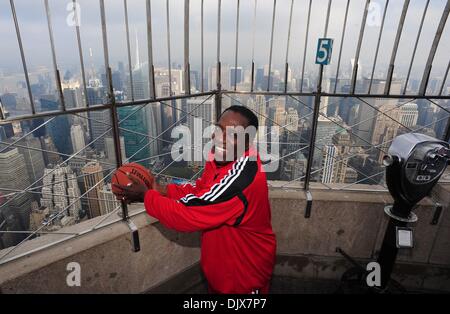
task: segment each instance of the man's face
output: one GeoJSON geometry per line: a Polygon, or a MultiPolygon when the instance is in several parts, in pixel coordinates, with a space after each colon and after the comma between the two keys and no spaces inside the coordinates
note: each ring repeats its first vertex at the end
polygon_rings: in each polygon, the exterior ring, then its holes
{"type": "Polygon", "coordinates": [[[222,114],[216,126],[216,130],[212,136],[213,143],[212,150],[217,164],[224,164],[237,159],[238,145],[245,145],[245,150],[249,144],[238,141],[238,135],[235,130],[245,129],[248,125],[247,119],[239,113],[229,110],[222,114]],[[231,161],[229,156],[231,156],[231,161]]]}

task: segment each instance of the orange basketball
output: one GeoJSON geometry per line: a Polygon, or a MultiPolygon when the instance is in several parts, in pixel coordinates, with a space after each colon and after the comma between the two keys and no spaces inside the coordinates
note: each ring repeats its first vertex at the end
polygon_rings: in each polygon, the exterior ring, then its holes
{"type": "MultiPolygon", "coordinates": [[[[129,176],[145,185],[150,189],[152,185],[152,178],[148,169],[141,165],[136,163],[130,163],[124,165],[117,169],[112,178],[112,183],[123,186],[127,186],[127,184],[132,183],[128,176],[129,176]]],[[[113,185],[112,186],[112,192],[115,194],[120,194],[121,190],[113,185]]]]}

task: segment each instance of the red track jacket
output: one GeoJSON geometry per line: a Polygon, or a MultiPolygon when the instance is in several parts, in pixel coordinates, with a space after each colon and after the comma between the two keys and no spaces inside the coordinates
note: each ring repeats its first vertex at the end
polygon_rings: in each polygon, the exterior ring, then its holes
{"type": "Polygon", "coordinates": [[[271,215],[266,177],[259,157],[255,151],[252,149],[245,152],[243,156],[234,162],[221,167],[217,166],[211,157],[206,163],[202,177],[196,181],[195,185],[187,184],[183,186],[173,184],[167,185],[167,198],[155,191],[150,189],[145,196],[145,207],[148,214],[160,220],[162,224],[169,228],[184,232],[201,231],[201,266],[208,282],[210,292],[219,293],[251,293],[256,290],[267,293],[275,261],[276,241],[271,224],[271,215]]]}

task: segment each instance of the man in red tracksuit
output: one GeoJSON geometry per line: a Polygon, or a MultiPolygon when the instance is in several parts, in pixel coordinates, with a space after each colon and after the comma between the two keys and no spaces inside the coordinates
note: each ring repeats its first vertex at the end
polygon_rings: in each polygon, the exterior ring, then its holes
{"type": "Polygon", "coordinates": [[[208,283],[209,291],[213,293],[268,293],[275,260],[276,241],[271,224],[271,215],[266,177],[258,153],[249,145],[254,138],[245,138],[245,152],[237,157],[235,138],[226,131],[227,127],[258,127],[258,120],[250,110],[241,106],[232,106],[223,112],[216,126],[223,131],[221,138],[213,137],[213,148],[202,175],[194,185],[187,184],[183,186],[172,184],[162,186],[154,182],[150,191],[135,180],[132,186],[125,187],[119,186],[124,192],[116,196],[128,202],[143,200],[148,214],[158,219],[166,227],[183,232],[201,231],[201,265],[208,283]],[[235,154],[229,162],[224,158],[231,144],[235,154]]]}

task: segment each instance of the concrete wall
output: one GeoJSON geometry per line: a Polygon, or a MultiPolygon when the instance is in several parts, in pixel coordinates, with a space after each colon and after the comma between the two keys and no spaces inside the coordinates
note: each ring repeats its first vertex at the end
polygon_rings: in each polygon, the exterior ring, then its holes
{"type": "MultiPolygon", "coordinates": [[[[320,190],[312,190],[313,204],[310,218],[304,218],[306,202],[302,192],[275,190],[270,194],[273,210],[273,227],[277,230],[278,248],[278,256],[274,274],[280,276],[319,279],[340,279],[342,273],[352,266],[335,250],[338,246],[351,256],[358,259],[362,265],[371,261],[375,261],[381,245],[388,219],[383,211],[384,206],[393,201],[387,192],[336,192],[320,190]]],[[[450,234],[449,221],[450,187],[441,185],[433,191],[433,198],[445,206],[436,226],[430,224],[435,211],[435,202],[428,198],[422,201],[415,210],[419,219],[417,223],[410,224],[414,229],[415,248],[411,250],[405,249],[399,251],[397,266],[393,277],[409,288],[416,289],[443,290],[450,291],[450,234]]]]}
{"type": "MultiPolygon", "coordinates": [[[[54,236],[44,236],[30,241],[14,254],[25,254],[24,256],[0,266],[0,288],[2,293],[94,293],[111,292],[115,293],[164,292],[182,292],[202,280],[198,265],[199,257],[199,234],[185,234],[169,231],[143,212],[132,218],[140,231],[141,252],[132,253],[129,229],[126,224],[119,222],[28,255],[24,252],[55,240],[54,236]],[[71,288],[66,285],[67,264],[74,261],[81,265],[82,286],[71,288]]],[[[338,279],[350,264],[335,251],[338,246],[362,263],[374,260],[379,249],[387,220],[383,212],[384,205],[392,202],[388,192],[346,191],[332,191],[313,189],[313,204],[310,218],[303,217],[306,204],[304,191],[273,188],[270,192],[273,226],[277,235],[278,255],[274,275],[302,278],[338,279]]],[[[450,291],[450,217],[449,213],[450,195],[448,186],[440,186],[433,193],[445,205],[442,215],[437,225],[430,224],[434,211],[434,203],[428,199],[422,201],[416,210],[419,220],[415,225],[415,249],[400,254],[395,277],[408,287],[450,291]]],[[[80,224],[71,228],[87,228],[80,224]]]]}

